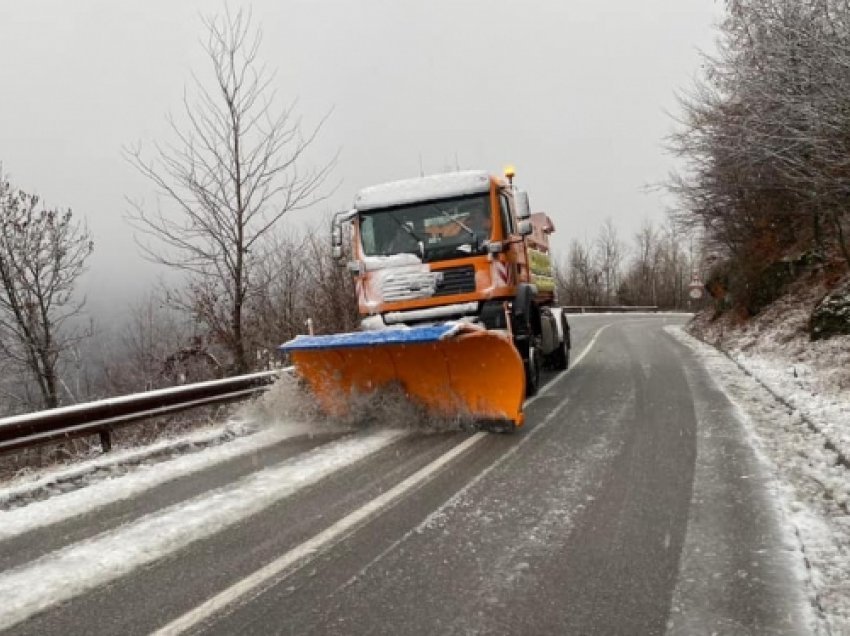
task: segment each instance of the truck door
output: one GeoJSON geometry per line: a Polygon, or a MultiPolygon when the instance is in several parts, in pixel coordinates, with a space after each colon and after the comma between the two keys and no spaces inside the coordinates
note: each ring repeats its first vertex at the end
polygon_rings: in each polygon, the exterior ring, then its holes
{"type": "Polygon", "coordinates": [[[511,280],[513,286],[521,282],[528,282],[529,278],[527,259],[524,240],[517,232],[516,226],[515,209],[513,202],[513,197],[508,190],[499,190],[500,213],[506,240],[510,241],[507,253],[507,260],[513,270],[511,280]]]}

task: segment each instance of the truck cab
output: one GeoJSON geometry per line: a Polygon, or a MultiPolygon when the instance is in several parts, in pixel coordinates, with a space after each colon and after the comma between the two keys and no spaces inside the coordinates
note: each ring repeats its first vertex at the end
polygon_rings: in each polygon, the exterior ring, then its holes
{"type": "MultiPolygon", "coordinates": [[[[531,373],[529,381],[536,388],[541,362],[569,349],[567,320],[555,306],[554,281],[548,249],[548,235],[555,229],[547,214],[531,214],[527,195],[513,186],[513,170],[509,170],[504,179],[481,171],[465,171],[427,176],[368,187],[356,194],[353,210],[335,216],[332,231],[335,255],[343,257],[343,228],[349,229],[348,266],[354,277],[358,306],[364,329],[381,329],[453,320],[477,323],[488,329],[508,330],[531,373]]],[[[555,367],[566,364],[557,359],[555,367]]]]}

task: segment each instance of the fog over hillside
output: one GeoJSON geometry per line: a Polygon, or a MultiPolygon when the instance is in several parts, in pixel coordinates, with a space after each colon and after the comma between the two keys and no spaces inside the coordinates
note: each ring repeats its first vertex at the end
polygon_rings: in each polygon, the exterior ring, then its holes
{"type": "MultiPolygon", "coordinates": [[[[294,213],[285,223],[298,229],[322,214],[349,206],[357,189],[374,183],[461,167],[499,171],[505,163],[514,163],[535,209],[548,211],[558,227],[554,248],[565,254],[570,238],[593,236],[604,217],[612,216],[624,237],[630,237],[645,217],[661,219],[670,199],[642,191],[645,185],[663,180],[674,163],[661,146],[673,123],[666,111],[675,111],[674,90],[688,83],[699,63],[698,48],[712,48],[711,29],[719,10],[717,3],[692,0],[537,2],[530,4],[483,0],[422,2],[274,2],[259,0],[249,5],[265,36],[259,56],[276,71],[275,86],[281,105],[297,99],[296,109],[308,127],[333,111],[306,161],[320,164],[339,152],[339,161],[328,184],[333,196],[311,210],[294,213]]],[[[128,209],[125,197],[153,202],[151,187],[120,157],[123,145],[169,141],[165,114],[180,114],[183,92],[195,71],[203,80],[209,73],[199,41],[203,33],[199,14],[221,8],[199,0],[178,3],[36,0],[5,5],[0,13],[0,50],[5,61],[0,76],[6,98],[0,102],[0,162],[18,187],[40,193],[48,205],[67,206],[87,218],[97,243],[83,289],[95,314],[118,313],[147,290],[162,270],[141,261],[124,217],[128,209]]]]}

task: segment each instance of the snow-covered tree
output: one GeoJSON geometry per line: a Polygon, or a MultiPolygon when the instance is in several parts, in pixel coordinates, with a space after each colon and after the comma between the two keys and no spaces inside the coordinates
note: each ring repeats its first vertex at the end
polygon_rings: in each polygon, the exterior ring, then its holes
{"type": "Polygon", "coordinates": [[[737,297],[743,301],[752,290],[762,287],[764,274],[780,259],[806,252],[816,259],[842,258],[850,265],[847,237],[850,221],[850,109],[846,104],[850,86],[850,5],[841,0],[728,0],[717,55],[705,58],[703,79],[682,101],[681,129],[672,139],[673,150],[686,161],[687,168],[673,180],[673,190],[680,195],[679,221],[702,229],[712,251],[726,256],[736,277],[737,297]]]}
{"type": "Polygon", "coordinates": [[[82,309],[82,301],[75,294],[75,286],[93,249],[91,236],[84,224],[77,221],[70,210],[47,209],[40,206],[38,197],[15,188],[0,175],[0,350],[9,369],[26,373],[37,386],[40,399],[36,401],[17,395],[18,399],[30,406],[56,407],[60,402],[60,357],[81,338],[81,333],[73,328],[72,320],[82,309]]]}

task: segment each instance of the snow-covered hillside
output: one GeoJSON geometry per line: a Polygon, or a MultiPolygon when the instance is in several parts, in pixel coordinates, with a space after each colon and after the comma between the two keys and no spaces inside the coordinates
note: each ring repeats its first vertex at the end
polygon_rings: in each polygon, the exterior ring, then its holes
{"type": "Polygon", "coordinates": [[[745,370],[753,375],[773,393],[802,414],[837,446],[845,458],[850,458],[850,335],[837,336],[827,339],[812,341],[809,332],[809,322],[813,308],[828,290],[819,279],[806,278],[792,285],[784,295],[755,317],[745,321],[739,319],[730,311],[713,321],[710,311],[698,315],[690,326],[691,333],[726,353],[745,370]]]}

